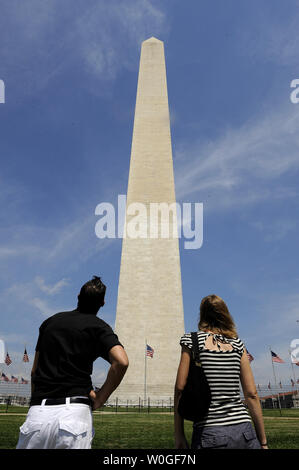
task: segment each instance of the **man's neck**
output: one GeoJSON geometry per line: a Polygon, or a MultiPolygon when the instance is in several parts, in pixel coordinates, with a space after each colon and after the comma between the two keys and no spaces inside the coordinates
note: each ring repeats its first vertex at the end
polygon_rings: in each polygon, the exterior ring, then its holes
{"type": "Polygon", "coordinates": [[[92,311],[86,310],[82,308],[77,307],[77,309],[76,309],[78,312],[86,314],[97,315],[97,314],[99,310],[100,309],[92,311]]]}

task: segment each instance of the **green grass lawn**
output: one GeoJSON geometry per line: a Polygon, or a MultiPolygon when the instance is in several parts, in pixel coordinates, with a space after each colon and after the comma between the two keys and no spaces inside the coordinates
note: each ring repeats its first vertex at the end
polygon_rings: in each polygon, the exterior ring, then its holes
{"type": "MultiPolygon", "coordinates": [[[[106,449],[164,449],[170,449],[174,447],[173,434],[173,414],[168,412],[160,414],[141,412],[143,413],[108,413],[103,412],[94,414],[94,420],[95,436],[93,442],[93,448],[106,449]]],[[[273,449],[299,449],[299,410],[282,410],[282,418],[277,410],[264,410],[265,425],[269,447],[273,449]]],[[[25,420],[25,416],[18,416],[16,414],[27,410],[20,407],[10,407],[8,411],[13,413],[13,415],[7,414],[0,409],[0,449],[4,449],[15,448],[17,442],[19,427],[25,420]]],[[[186,421],[185,426],[187,439],[190,441],[192,432],[192,424],[186,421]]]]}

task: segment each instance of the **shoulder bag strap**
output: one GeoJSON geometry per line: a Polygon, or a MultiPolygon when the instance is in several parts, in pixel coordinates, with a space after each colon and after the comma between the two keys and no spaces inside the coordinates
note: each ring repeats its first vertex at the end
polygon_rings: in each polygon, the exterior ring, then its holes
{"type": "Polygon", "coordinates": [[[197,332],[191,332],[192,346],[193,346],[192,350],[193,354],[193,358],[195,362],[199,362],[199,352],[198,337],[197,332]]]}

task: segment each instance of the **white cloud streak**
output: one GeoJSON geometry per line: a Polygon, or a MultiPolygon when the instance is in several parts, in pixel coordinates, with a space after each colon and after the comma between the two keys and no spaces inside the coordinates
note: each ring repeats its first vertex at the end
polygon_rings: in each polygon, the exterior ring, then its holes
{"type": "Polygon", "coordinates": [[[57,282],[53,285],[51,286],[46,284],[43,278],[39,277],[36,277],[35,281],[39,288],[44,292],[49,295],[52,295],[58,293],[64,286],[68,285],[68,280],[64,278],[57,282]]]}
{"type": "Polygon", "coordinates": [[[289,4],[289,13],[288,18],[281,21],[281,18],[271,14],[267,9],[259,9],[258,15],[255,15],[255,22],[250,29],[244,29],[239,32],[238,48],[240,53],[261,60],[276,63],[282,66],[293,66],[297,67],[299,63],[298,48],[299,48],[298,25],[299,15],[298,11],[299,4],[298,0],[295,0],[289,4]]]}
{"type": "Polygon", "coordinates": [[[295,188],[285,186],[278,180],[283,176],[299,169],[299,156],[298,152],[299,136],[297,131],[299,124],[299,109],[294,104],[275,111],[270,112],[265,116],[254,119],[239,128],[229,130],[223,135],[213,142],[204,143],[200,142],[181,144],[178,152],[177,165],[175,165],[176,179],[176,190],[178,199],[193,196],[197,193],[214,196],[208,203],[208,209],[217,210],[256,203],[263,200],[290,198],[296,196],[297,192],[295,188]]]}
{"type": "MultiPolygon", "coordinates": [[[[67,0],[63,2],[56,0],[41,2],[37,0],[29,0],[22,2],[12,0],[2,7],[0,25],[0,41],[4,46],[0,55],[1,66],[5,73],[7,80],[11,83],[15,74],[22,74],[23,93],[32,94],[45,87],[57,75],[73,64],[86,72],[86,80],[93,76],[104,81],[114,79],[122,68],[131,67],[131,59],[123,52],[130,45],[135,52],[140,43],[150,35],[167,31],[165,16],[161,9],[154,7],[150,0],[127,0],[126,2],[97,0],[88,0],[75,2],[67,0]]],[[[87,86],[86,82],[81,86],[87,86]]]]}
{"type": "MultiPolygon", "coordinates": [[[[47,287],[48,290],[43,296],[40,291],[40,286],[36,279],[25,282],[16,282],[2,292],[1,301],[4,305],[10,305],[16,312],[20,310],[20,305],[24,309],[25,306],[28,311],[28,307],[40,315],[47,317],[59,311],[70,310],[74,307],[71,306],[64,308],[60,305],[55,305],[56,298],[55,296],[54,302],[49,296],[49,289],[51,292],[51,288],[47,287]]],[[[54,289],[60,287],[63,283],[65,286],[65,281],[63,279],[54,284],[54,289]]],[[[43,282],[42,286],[46,286],[43,282]]],[[[39,276],[38,279],[42,280],[39,276]]],[[[53,293],[53,286],[52,291],[53,293]]]]}
{"type": "MultiPolygon", "coordinates": [[[[79,216],[68,224],[64,226],[50,229],[46,227],[12,225],[12,228],[6,230],[5,241],[0,242],[0,258],[7,263],[13,258],[38,262],[42,265],[49,265],[57,267],[62,263],[68,262],[74,268],[91,257],[101,253],[108,253],[108,249],[112,249],[118,244],[118,240],[112,239],[97,239],[95,232],[95,224],[97,219],[94,215],[88,216],[82,220],[79,216]]],[[[39,287],[46,292],[47,286],[42,284],[39,280],[39,287]]],[[[52,288],[59,289],[61,285],[52,288]]],[[[51,287],[48,287],[48,294],[50,291],[51,287]]],[[[63,280],[64,286],[67,280],[63,280]]]]}
{"type": "Polygon", "coordinates": [[[281,240],[297,228],[297,222],[293,219],[289,219],[283,216],[278,219],[271,221],[258,220],[249,222],[250,225],[262,233],[266,242],[278,241],[281,240]]]}

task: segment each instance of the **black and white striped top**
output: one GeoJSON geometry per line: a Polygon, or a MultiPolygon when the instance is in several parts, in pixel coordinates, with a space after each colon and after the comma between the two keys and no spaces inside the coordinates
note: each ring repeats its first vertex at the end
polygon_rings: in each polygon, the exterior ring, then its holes
{"type": "MultiPolygon", "coordinates": [[[[238,338],[228,338],[221,335],[198,331],[199,357],[210,387],[211,393],[211,403],[205,419],[195,424],[200,426],[228,425],[251,421],[250,417],[245,407],[240,398],[240,388],[239,384],[240,376],[240,362],[244,349],[244,343],[238,338]],[[213,336],[213,340],[218,344],[222,342],[231,344],[233,350],[210,350],[205,347],[205,342],[209,335],[213,336]]],[[[182,336],[180,344],[192,349],[192,345],[191,332],[182,336]]]]}

